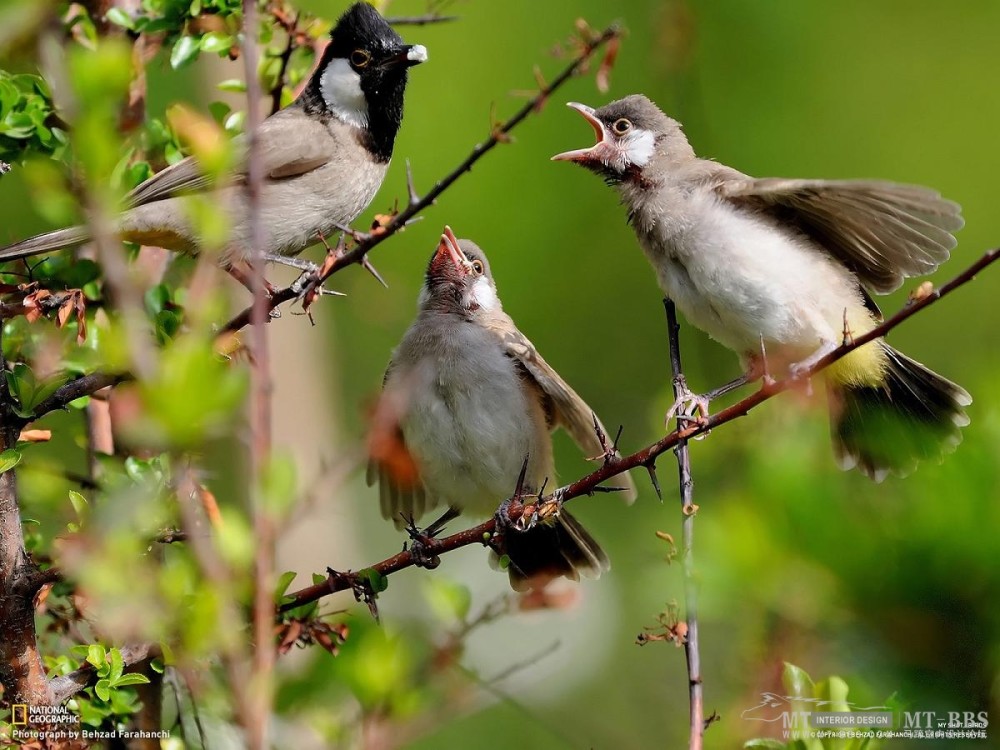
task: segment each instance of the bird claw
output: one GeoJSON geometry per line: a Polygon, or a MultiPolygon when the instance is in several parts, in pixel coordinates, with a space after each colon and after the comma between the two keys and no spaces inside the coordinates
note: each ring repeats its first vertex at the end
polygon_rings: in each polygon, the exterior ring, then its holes
{"type": "MultiPolygon", "coordinates": [[[[437,568],[441,561],[439,556],[427,550],[434,540],[433,534],[428,534],[416,527],[413,516],[407,519],[407,524],[405,528],[410,540],[408,549],[415,565],[422,568],[431,569],[437,568]]],[[[405,544],[403,550],[407,549],[405,544]]]]}
{"type": "Polygon", "coordinates": [[[693,393],[684,385],[674,402],[665,415],[664,421],[665,425],[669,430],[669,422],[675,418],[681,422],[686,422],[700,425],[705,423],[709,415],[710,400],[703,395],[693,393]]]}

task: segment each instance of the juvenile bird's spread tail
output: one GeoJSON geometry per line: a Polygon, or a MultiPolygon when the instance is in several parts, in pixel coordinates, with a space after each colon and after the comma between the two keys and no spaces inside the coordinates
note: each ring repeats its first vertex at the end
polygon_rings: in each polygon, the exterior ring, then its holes
{"type": "Polygon", "coordinates": [[[581,574],[595,578],[610,568],[607,556],[598,544],[576,519],[563,508],[554,524],[541,523],[523,533],[512,530],[505,534],[505,551],[510,561],[508,572],[512,588],[519,592],[541,588],[554,579],[562,576],[578,582],[581,574]]]}
{"type": "Polygon", "coordinates": [[[833,444],[838,461],[843,469],[856,468],[879,483],[890,473],[902,476],[911,472],[920,460],[939,457],[955,448],[961,440],[960,429],[970,422],[963,408],[972,403],[970,395],[962,388],[880,341],[885,357],[884,379],[881,385],[829,385],[833,444]]]}
{"type": "Polygon", "coordinates": [[[0,263],[21,259],[57,250],[81,245],[90,240],[90,233],[85,226],[75,226],[40,234],[0,249],[0,263]]]}

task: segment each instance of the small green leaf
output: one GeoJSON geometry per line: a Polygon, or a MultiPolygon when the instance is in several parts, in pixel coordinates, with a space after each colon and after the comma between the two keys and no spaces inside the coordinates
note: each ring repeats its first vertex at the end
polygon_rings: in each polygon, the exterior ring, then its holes
{"type": "Polygon", "coordinates": [[[111,665],[108,677],[111,684],[116,685],[122,676],[124,668],[124,661],[120,650],[113,647],[110,651],[110,659],[111,665]]]}
{"type": "Polygon", "coordinates": [[[12,469],[21,461],[22,455],[17,449],[7,449],[0,453],[0,474],[4,473],[12,469]]]}
{"type": "Polygon", "coordinates": [[[247,87],[245,81],[238,79],[227,79],[217,84],[217,89],[224,91],[238,93],[244,93],[247,87]]]}
{"type": "Polygon", "coordinates": [[[78,519],[82,524],[89,513],[89,505],[85,496],[76,491],[69,491],[69,498],[78,519]]]}
{"type": "Polygon", "coordinates": [[[161,657],[155,657],[150,662],[150,668],[155,672],[159,674],[164,674],[165,670],[165,665],[161,657]]]}
{"type": "Polygon", "coordinates": [[[106,679],[101,679],[95,684],[94,689],[95,694],[102,700],[106,702],[109,701],[111,693],[110,690],[110,682],[106,679]]]}
{"type": "Polygon", "coordinates": [[[372,568],[366,568],[358,571],[357,576],[368,583],[372,591],[376,594],[380,593],[386,590],[388,586],[388,578],[372,568]]]}
{"type": "Polygon", "coordinates": [[[106,653],[104,647],[99,644],[92,644],[88,646],[86,661],[95,667],[99,667],[105,664],[106,660],[106,653]]]}
{"type": "Polygon", "coordinates": [[[180,37],[174,45],[171,52],[170,59],[171,68],[178,69],[192,62],[198,56],[200,49],[200,40],[194,36],[185,35],[180,37]]]}
{"type": "Polygon", "coordinates": [[[233,46],[234,40],[232,36],[216,32],[208,32],[201,38],[200,45],[200,50],[209,53],[227,53],[233,46]]]}
{"type": "Polygon", "coordinates": [[[814,685],[812,680],[808,674],[802,669],[792,664],[786,662],[783,669],[782,681],[790,697],[801,699],[810,699],[814,697],[814,685]]]}
{"type": "Polygon", "coordinates": [[[113,687],[117,688],[131,685],[142,684],[147,684],[151,681],[144,675],[139,673],[130,673],[120,676],[117,680],[113,681],[113,687]]]}
{"type": "Polygon", "coordinates": [[[277,583],[274,596],[276,601],[280,601],[281,599],[296,576],[296,571],[288,571],[281,574],[277,583]]]}
{"type": "Polygon", "coordinates": [[[123,9],[119,7],[114,6],[108,10],[105,16],[106,20],[111,23],[126,29],[135,30],[135,23],[132,17],[123,9]]]}

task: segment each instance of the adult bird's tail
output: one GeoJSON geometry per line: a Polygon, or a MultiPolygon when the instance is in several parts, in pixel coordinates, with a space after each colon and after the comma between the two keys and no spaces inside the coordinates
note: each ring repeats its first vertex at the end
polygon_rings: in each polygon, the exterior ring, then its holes
{"type": "Polygon", "coordinates": [[[16,260],[83,244],[91,239],[90,231],[85,226],[74,226],[37,235],[5,247],[0,248],[0,263],[16,260]]]}
{"type": "Polygon", "coordinates": [[[962,439],[960,429],[970,422],[964,410],[973,400],[964,389],[897,351],[883,341],[872,343],[881,347],[884,355],[884,378],[880,385],[829,384],[832,435],[835,453],[842,469],[856,468],[879,483],[890,473],[905,477],[921,460],[938,457],[954,449],[962,439]]]}
{"type": "Polygon", "coordinates": [[[505,551],[509,559],[508,573],[512,588],[519,592],[541,588],[554,579],[562,576],[577,582],[582,574],[595,578],[610,568],[606,554],[579,522],[563,508],[554,524],[540,523],[525,532],[510,530],[504,535],[505,551]]]}

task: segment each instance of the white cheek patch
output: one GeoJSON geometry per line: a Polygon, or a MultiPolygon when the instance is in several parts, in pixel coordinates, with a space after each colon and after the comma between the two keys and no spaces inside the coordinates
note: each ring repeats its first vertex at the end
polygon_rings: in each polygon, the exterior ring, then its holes
{"type": "Polygon", "coordinates": [[[621,147],[625,159],[630,163],[639,167],[644,167],[650,162],[655,150],[655,134],[651,131],[640,129],[636,129],[622,140],[621,147]]]}
{"type": "Polygon", "coordinates": [[[329,63],[320,80],[321,93],[329,109],[342,121],[360,128],[366,127],[368,122],[368,108],[366,99],[360,85],[360,76],[351,68],[347,59],[337,58],[329,63]]]}
{"type": "Polygon", "coordinates": [[[474,282],[470,296],[472,302],[479,306],[482,310],[492,311],[500,307],[499,300],[493,286],[485,276],[481,276],[474,282]]]}

